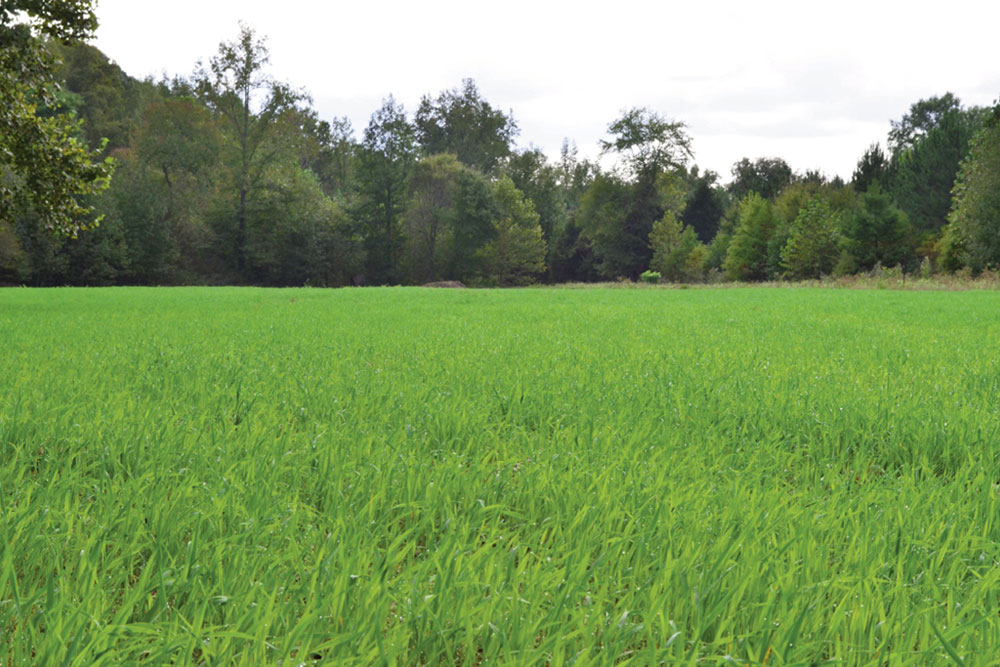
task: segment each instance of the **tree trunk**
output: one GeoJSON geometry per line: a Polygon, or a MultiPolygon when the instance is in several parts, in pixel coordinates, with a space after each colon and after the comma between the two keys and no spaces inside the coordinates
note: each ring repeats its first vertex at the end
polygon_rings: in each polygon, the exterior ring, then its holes
{"type": "Polygon", "coordinates": [[[167,209],[161,223],[165,223],[171,220],[173,216],[174,200],[174,193],[172,184],[167,166],[164,164],[162,168],[163,173],[168,190],[168,204],[167,209]]]}
{"type": "Polygon", "coordinates": [[[238,226],[236,244],[237,268],[242,277],[245,267],[245,249],[247,236],[246,227],[246,205],[247,191],[245,185],[241,185],[240,192],[240,200],[238,212],[238,226]]]}
{"type": "Polygon", "coordinates": [[[385,213],[385,280],[390,281],[393,268],[392,245],[392,188],[390,186],[386,188],[385,213]]]}

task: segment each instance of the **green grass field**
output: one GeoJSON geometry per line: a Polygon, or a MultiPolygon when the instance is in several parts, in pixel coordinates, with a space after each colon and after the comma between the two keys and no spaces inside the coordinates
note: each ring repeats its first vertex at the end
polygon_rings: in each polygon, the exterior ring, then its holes
{"type": "Polygon", "coordinates": [[[997,664],[1000,648],[1000,293],[749,289],[727,290],[283,290],[195,289],[0,290],[0,659],[5,665],[176,664],[673,664],[997,664]]]}

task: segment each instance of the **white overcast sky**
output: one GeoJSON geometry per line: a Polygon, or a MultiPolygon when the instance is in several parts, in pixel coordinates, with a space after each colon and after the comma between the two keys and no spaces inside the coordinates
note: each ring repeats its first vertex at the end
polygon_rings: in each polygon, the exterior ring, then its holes
{"type": "Polygon", "coordinates": [[[95,44],[132,76],[190,75],[197,60],[213,56],[220,41],[235,38],[240,19],[268,38],[274,76],[309,92],[322,119],[347,115],[359,136],[382,99],[391,93],[413,113],[422,95],[457,86],[464,77],[472,77],[489,103],[513,113],[521,131],[517,144],[538,146],[555,158],[564,137],[577,141],[581,154],[593,156],[609,122],[627,107],[644,106],[689,125],[697,165],[717,171],[727,181],[732,164],[742,157],[782,156],[796,170],[815,169],[849,178],[858,158],[872,141],[884,139],[890,120],[900,118],[916,100],[951,90],[966,104],[990,105],[1000,94],[1000,60],[997,55],[1000,4],[995,0],[936,2],[721,0],[715,2],[608,0],[599,3],[527,0],[485,3],[474,0],[364,1],[234,0],[98,0],[99,29],[95,44]]]}

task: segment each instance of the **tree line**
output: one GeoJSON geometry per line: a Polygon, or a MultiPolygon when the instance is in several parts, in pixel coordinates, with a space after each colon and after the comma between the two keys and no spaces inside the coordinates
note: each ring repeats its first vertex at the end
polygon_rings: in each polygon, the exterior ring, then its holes
{"type": "Polygon", "coordinates": [[[554,162],[537,148],[516,148],[519,131],[515,118],[484,99],[473,80],[423,98],[412,113],[388,96],[358,134],[346,118],[319,119],[306,92],[269,76],[267,43],[246,25],[189,76],[157,81],[133,79],[95,48],[79,40],[97,23],[82,0],[55,5],[84,8],[78,18],[92,21],[76,32],[49,32],[46,44],[5,16],[0,30],[20,31],[21,45],[2,47],[0,71],[14,78],[29,52],[38,55],[38,71],[51,71],[51,82],[4,101],[3,119],[30,137],[49,127],[49,143],[36,142],[34,160],[10,134],[0,144],[0,282],[39,285],[181,284],[338,285],[418,284],[446,280],[485,285],[636,279],[649,270],[675,282],[800,279],[868,271],[877,266],[899,266],[906,272],[968,269],[974,272],[1000,265],[1000,108],[965,107],[952,93],[915,102],[890,128],[887,147],[875,143],[861,156],[850,183],[815,172],[797,173],[779,158],[742,159],[733,166],[730,183],[696,165],[686,126],[649,109],[631,108],[610,123],[601,147],[610,167],[581,157],[568,140],[554,162]],[[76,185],[71,197],[56,196],[69,177],[76,185]]]}

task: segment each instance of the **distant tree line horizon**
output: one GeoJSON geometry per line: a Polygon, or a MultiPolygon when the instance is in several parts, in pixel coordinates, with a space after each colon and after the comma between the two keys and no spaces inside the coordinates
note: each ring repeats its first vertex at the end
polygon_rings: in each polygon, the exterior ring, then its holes
{"type": "Polygon", "coordinates": [[[967,107],[951,93],[920,100],[891,125],[886,146],[875,143],[860,157],[850,183],[815,171],[797,173],[780,157],[743,158],[733,165],[730,183],[696,165],[686,125],[647,108],[631,108],[609,123],[601,154],[615,157],[613,169],[579,156],[574,143],[564,140],[559,160],[550,160],[538,147],[516,148],[519,129],[513,115],[485,101],[473,80],[423,98],[412,114],[389,95],[358,136],[347,117],[321,120],[304,91],[269,76],[267,43],[250,28],[241,24],[238,35],[188,76],[159,81],[133,79],[92,45],[49,39],[55,86],[24,103],[40,124],[68,118],[77,163],[94,165],[69,206],[53,211],[50,198],[29,191],[37,179],[16,162],[0,166],[0,284],[56,285],[230,284],[331,286],[417,284],[447,280],[494,286],[635,279],[650,270],[673,282],[794,280],[865,272],[879,266],[926,272],[1000,268],[1000,107],[967,107]]]}

